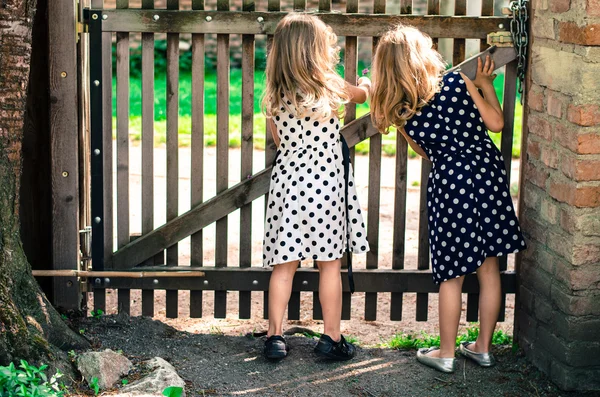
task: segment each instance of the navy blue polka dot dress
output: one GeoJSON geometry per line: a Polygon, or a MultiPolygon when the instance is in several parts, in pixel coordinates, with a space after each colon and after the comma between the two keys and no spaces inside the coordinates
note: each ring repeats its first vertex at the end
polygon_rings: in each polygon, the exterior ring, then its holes
{"type": "Polygon", "coordinates": [[[427,194],[429,237],[434,281],[438,283],[474,272],[487,257],[501,256],[520,251],[526,247],[514,209],[509,191],[509,183],[501,154],[489,137],[486,127],[461,75],[455,72],[444,76],[441,91],[406,124],[405,131],[427,154],[433,165],[428,181],[427,194]]]}

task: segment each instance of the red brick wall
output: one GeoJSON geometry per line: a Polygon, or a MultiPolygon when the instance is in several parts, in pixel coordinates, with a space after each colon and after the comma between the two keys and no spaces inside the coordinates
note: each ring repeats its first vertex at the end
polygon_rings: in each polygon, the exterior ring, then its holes
{"type": "Polygon", "coordinates": [[[598,106],[600,99],[600,0],[534,0],[532,60],[529,76],[531,87],[527,102],[528,119],[527,154],[523,160],[524,176],[522,187],[522,226],[528,239],[529,249],[521,256],[517,338],[534,363],[564,389],[600,390],[600,111],[598,106]]]}

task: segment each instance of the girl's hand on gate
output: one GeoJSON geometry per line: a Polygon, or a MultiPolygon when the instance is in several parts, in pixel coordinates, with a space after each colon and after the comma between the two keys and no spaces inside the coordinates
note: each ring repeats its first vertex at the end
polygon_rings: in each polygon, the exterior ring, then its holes
{"type": "Polygon", "coordinates": [[[493,81],[496,77],[496,74],[492,74],[495,68],[494,62],[489,55],[486,55],[485,63],[483,65],[481,58],[478,58],[478,62],[477,73],[475,78],[473,82],[476,87],[480,89],[493,85],[493,81]]]}

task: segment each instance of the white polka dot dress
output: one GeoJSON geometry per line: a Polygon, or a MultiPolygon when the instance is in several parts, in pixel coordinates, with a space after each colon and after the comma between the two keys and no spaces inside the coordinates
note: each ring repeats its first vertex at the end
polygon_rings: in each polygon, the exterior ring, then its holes
{"type": "Polygon", "coordinates": [[[406,133],[426,152],[433,165],[428,181],[427,194],[429,237],[434,282],[438,283],[474,272],[487,257],[501,256],[517,252],[526,248],[514,210],[503,160],[501,154],[491,140],[476,105],[467,90],[466,85],[458,71],[444,76],[442,89],[427,106],[423,107],[405,126],[406,133]]]}
{"type": "Polygon", "coordinates": [[[348,189],[348,206],[349,222],[346,222],[345,189],[344,169],[342,161],[342,144],[340,140],[340,125],[337,117],[331,117],[320,121],[314,119],[314,114],[305,114],[303,118],[297,118],[283,109],[274,119],[280,142],[271,178],[266,217],[263,251],[263,262],[266,267],[297,260],[310,259],[321,261],[331,261],[342,257],[348,242],[352,253],[365,252],[369,250],[364,224],[354,182],[352,167],[350,166],[348,189]]]}

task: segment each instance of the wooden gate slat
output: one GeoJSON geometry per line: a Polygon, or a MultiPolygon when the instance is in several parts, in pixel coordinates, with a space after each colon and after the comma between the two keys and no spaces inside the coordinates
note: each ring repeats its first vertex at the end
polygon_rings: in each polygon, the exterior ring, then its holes
{"type": "MultiPolygon", "coordinates": [[[[494,12],[494,0],[482,0],[481,5],[481,16],[493,16],[494,12]]],[[[481,38],[480,43],[480,51],[484,51],[488,47],[487,42],[487,40],[481,38]]]]}
{"type": "MultiPolygon", "coordinates": [[[[254,144],[253,140],[254,96],[254,60],[255,40],[254,35],[242,35],[242,118],[241,133],[242,137],[241,142],[241,171],[240,180],[243,181],[252,175],[253,171],[253,154],[254,144]]],[[[250,267],[252,264],[252,239],[251,226],[249,232],[249,226],[252,225],[252,202],[240,208],[240,234],[239,267],[250,267]]],[[[251,318],[251,291],[239,291],[239,319],[247,319],[251,318]]],[[[252,12],[255,8],[254,0],[243,0],[243,11],[252,12]]]]}
{"type": "MultiPolygon", "coordinates": [[[[265,168],[271,167],[275,158],[276,150],[277,149],[270,131],[267,124],[265,135],[265,168]]],[[[280,0],[268,0],[267,6],[268,12],[275,12],[280,11],[280,0]]],[[[268,291],[263,292],[263,316],[266,320],[268,317],[268,291]]],[[[270,50],[273,38],[273,35],[267,35],[267,54],[270,50]]],[[[265,220],[268,203],[268,190],[264,197],[265,220]]]]}
{"type": "MultiPolygon", "coordinates": [[[[453,48],[453,58],[452,65],[455,66],[462,62],[465,58],[465,39],[454,39],[453,48]]],[[[466,15],[466,0],[455,0],[455,16],[462,16],[466,15]]]]}
{"type": "MultiPolygon", "coordinates": [[[[506,170],[506,181],[510,189],[512,152],[513,144],[515,111],[517,96],[516,98],[517,90],[516,84],[517,78],[517,62],[513,61],[505,66],[503,105],[504,125],[501,138],[501,152],[503,157],[506,170]]],[[[506,294],[502,292],[501,303],[501,307],[499,315],[499,321],[505,321],[505,314],[506,294]]],[[[507,262],[508,256],[503,256],[499,258],[499,266],[501,271],[507,270],[507,262]]]]}
{"type": "MultiPolygon", "coordinates": [[[[367,269],[374,269],[378,268],[379,236],[380,195],[381,173],[382,136],[379,134],[374,136],[370,139],[369,154],[369,183],[368,204],[367,227],[367,234],[370,250],[366,256],[366,265],[367,269]]],[[[377,293],[365,293],[365,320],[370,321],[375,321],[377,317],[377,293]]],[[[374,0],[373,13],[385,13],[385,8],[386,4],[385,0],[374,0]]],[[[374,37],[373,42],[373,52],[375,50],[378,39],[374,37]]]]}
{"type": "MultiPolygon", "coordinates": [[[[393,234],[393,251],[392,268],[399,270],[404,269],[405,251],[406,202],[407,192],[407,177],[408,145],[401,133],[397,132],[396,137],[396,156],[395,160],[396,164],[394,207],[393,234]]],[[[390,304],[390,319],[393,321],[402,321],[403,299],[403,293],[392,293],[390,304]]],[[[400,9],[400,14],[410,14],[412,11],[412,0],[401,0],[400,9]]]]}
{"type": "MultiPolygon", "coordinates": [[[[203,189],[204,175],[203,171],[204,151],[204,107],[205,45],[205,39],[204,34],[192,34],[192,107],[191,168],[191,206],[194,207],[203,202],[203,189]]],[[[191,266],[203,266],[203,230],[199,231],[191,235],[190,244],[191,266]]],[[[190,315],[193,319],[202,317],[203,309],[203,296],[202,291],[190,291],[190,315]]],[[[192,0],[192,10],[204,10],[204,0],[192,0]]]]}
{"type": "MultiPolygon", "coordinates": [[[[150,12],[146,10],[106,10],[108,18],[103,24],[103,31],[118,31],[168,33],[257,34],[273,34],[277,23],[288,13],[282,12],[263,12],[247,13],[234,11],[216,14],[208,11],[180,11],[176,12],[160,10],[150,12]],[[159,16],[159,20],[148,23],[155,14],[159,16]],[[212,20],[207,22],[205,16],[211,16],[212,20]],[[263,18],[262,22],[257,21],[258,17],[263,18]]],[[[485,40],[490,31],[507,31],[509,19],[505,17],[487,17],[483,18],[472,16],[453,18],[445,16],[434,16],[408,15],[404,16],[379,14],[379,15],[368,14],[322,13],[317,16],[331,27],[338,36],[350,36],[369,37],[380,36],[392,26],[401,23],[412,25],[433,37],[479,39],[485,40]],[[506,24],[503,29],[498,28],[498,24],[506,24]]]]}
{"type": "MultiPolygon", "coordinates": [[[[394,209],[393,232],[393,251],[392,268],[398,270],[404,269],[405,249],[406,206],[407,194],[407,175],[408,145],[401,133],[397,132],[396,139],[396,165],[395,186],[394,209]]],[[[393,321],[402,321],[403,293],[391,293],[390,319],[393,321]]]]}
{"type": "MultiPolygon", "coordinates": [[[[351,84],[356,84],[357,68],[357,36],[349,36],[345,38],[344,67],[344,73],[345,81],[351,84]]],[[[351,314],[352,294],[348,292],[343,292],[342,301],[342,320],[351,320],[351,314]]],[[[356,104],[348,103],[345,107],[345,111],[344,124],[347,124],[356,119],[356,104]]],[[[358,0],[348,0],[346,6],[346,13],[354,13],[358,12],[358,0]]],[[[355,149],[353,146],[350,150],[350,159],[352,164],[354,164],[355,156],[355,149]]],[[[343,268],[347,268],[347,263],[348,257],[353,253],[346,253],[343,262],[343,268]]],[[[329,3],[329,10],[332,8],[329,3]]]]}
{"type": "MultiPolygon", "coordinates": [[[[178,162],[179,155],[178,128],[178,115],[179,107],[178,103],[179,85],[179,33],[167,33],[167,79],[166,83],[167,117],[167,208],[167,222],[178,216],[179,181],[178,162]]],[[[166,290],[166,318],[176,318],[178,315],[178,290],[166,290]]],[[[178,244],[175,244],[167,249],[167,266],[179,266],[178,244]]],[[[167,9],[176,10],[179,8],[179,0],[167,0],[167,9]]]]}
{"type": "MultiPolygon", "coordinates": [[[[142,234],[148,233],[154,229],[154,159],[153,153],[154,149],[154,33],[142,33],[142,234]]],[[[142,293],[142,316],[154,317],[154,290],[144,290],[142,293]]],[[[142,8],[150,9],[154,9],[154,0],[142,0],[142,8]]],[[[149,260],[155,264],[159,264],[155,261],[149,260]]]]}
{"type": "MultiPolygon", "coordinates": [[[[229,35],[223,34],[218,34],[217,39],[217,155],[216,187],[217,194],[222,192],[228,189],[228,164],[229,132],[229,71],[230,67],[229,52],[229,35]]],[[[228,217],[223,217],[216,222],[215,257],[215,266],[220,267],[227,267],[228,239],[228,217]]],[[[214,314],[215,318],[226,318],[227,295],[227,291],[215,291],[214,314]]],[[[217,8],[220,12],[229,10],[229,0],[217,0],[217,8]]]]}
{"type": "MultiPolygon", "coordinates": [[[[429,269],[430,262],[428,234],[427,203],[427,190],[428,178],[432,165],[430,161],[422,159],[421,164],[420,200],[419,221],[419,235],[418,258],[418,270],[429,269]]],[[[428,315],[428,294],[417,294],[416,309],[416,321],[427,321],[428,315]]],[[[427,5],[427,15],[439,15],[440,11],[440,4],[439,0],[428,0],[427,5]]],[[[434,46],[437,46],[438,40],[433,38],[434,46]]]]}
{"type": "MultiPolygon", "coordinates": [[[[116,67],[117,89],[117,179],[117,241],[118,249],[130,243],[129,182],[129,108],[129,33],[119,31],[116,35],[116,49],[117,63],[116,67]]],[[[119,313],[124,312],[129,314],[130,300],[130,290],[118,290],[118,307],[119,313]]],[[[129,7],[129,0],[118,0],[116,4],[117,8],[124,9],[129,7]]]]}

